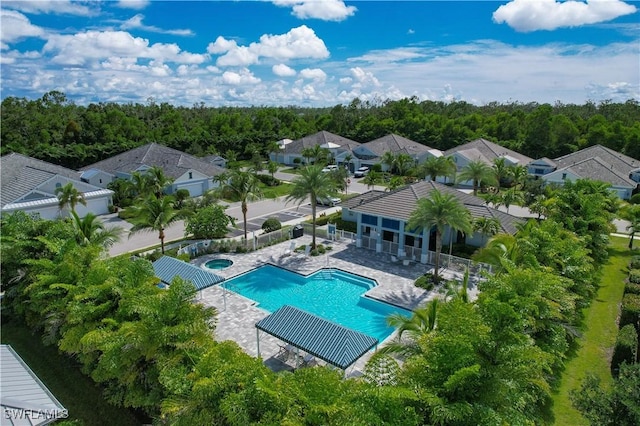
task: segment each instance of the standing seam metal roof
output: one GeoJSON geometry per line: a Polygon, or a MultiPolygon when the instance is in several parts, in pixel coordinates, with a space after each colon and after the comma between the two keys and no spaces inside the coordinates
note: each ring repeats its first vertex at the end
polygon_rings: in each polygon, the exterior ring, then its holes
{"type": "Polygon", "coordinates": [[[152,263],[156,275],[162,282],[170,285],[174,278],[178,276],[185,280],[191,281],[198,291],[224,281],[224,278],[218,275],[201,269],[195,266],[169,256],[164,256],[152,263]]]}
{"type": "Polygon", "coordinates": [[[256,328],[274,336],[283,341],[299,348],[312,355],[344,370],[356,361],[369,350],[378,344],[378,340],[365,334],[350,329],[289,305],[285,305],[275,312],[256,323],[256,328]]]}

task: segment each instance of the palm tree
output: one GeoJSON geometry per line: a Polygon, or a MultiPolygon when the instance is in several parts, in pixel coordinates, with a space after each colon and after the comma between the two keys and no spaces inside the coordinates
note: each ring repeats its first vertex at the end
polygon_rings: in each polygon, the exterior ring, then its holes
{"type": "Polygon", "coordinates": [[[438,176],[450,177],[454,174],[456,170],[456,166],[451,157],[446,157],[442,156],[440,157],[431,157],[423,164],[421,168],[423,173],[425,177],[428,176],[430,177],[431,181],[436,181],[438,176]]]}
{"type": "Polygon", "coordinates": [[[524,203],[524,198],[521,192],[520,192],[514,187],[503,192],[500,198],[501,204],[505,206],[507,210],[508,214],[510,205],[514,204],[518,205],[524,203]]]}
{"type": "Polygon", "coordinates": [[[73,210],[71,214],[73,218],[73,225],[76,231],[76,235],[78,243],[84,246],[92,244],[107,248],[111,246],[116,242],[120,240],[120,236],[123,230],[122,228],[118,227],[107,229],[105,228],[103,223],[99,221],[96,215],[92,213],[88,213],[82,220],[73,210]]]}
{"type": "Polygon", "coordinates": [[[366,184],[368,189],[370,190],[377,184],[380,179],[380,174],[374,170],[372,170],[362,179],[362,183],[366,184]]]}
{"type": "Polygon", "coordinates": [[[388,172],[391,173],[393,172],[396,166],[396,157],[393,152],[389,151],[386,151],[383,155],[381,159],[382,163],[387,165],[388,167],[388,172]]]}
{"type": "Polygon", "coordinates": [[[395,353],[406,357],[419,354],[421,349],[418,343],[424,335],[431,333],[436,328],[437,317],[437,313],[440,303],[440,299],[434,299],[424,306],[415,309],[409,317],[401,314],[393,314],[388,317],[386,322],[391,326],[397,328],[398,332],[397,339],[377,351],[383,354],[395,353]],[[402,337],[406,333],[409,337],[403,340],[402,337]]]}
{"type": "Polygon", "coordinates": [[[464,181],[473,180],[473,194],[477,195],[478,187],[482,184],[493,184],[495,180],[492,168],[485,163],[479,160],[475,160],[467,164],[461,171],[458,177],[458,181],[464,181]]]}
{"type": "Polygon", "coordinates": [[[247,221],[248,203],[262,198],[262,191],[260,190],[259,181],[253,171],[246,171],[234,170],[229,174],[229,179],[221,183],[220,192],[227,195],[233,200],[240,201],[244,225],[244,244],[247,245],[247,221]]]}
{"type": "Polygon", "coordinates": [[[174,197],[165,195],[158,199],[154,194],[150,194],[129,208],[132,214],[131,222],[134,226],[130,229],[129,238],[136,233],[146,231],[150,232],[154,231],[158,232],[158,237],[161,243],[161,250],[164,255],[164,250],[165,229],[176,222],[186,217],[189,213],[185,210],[177,210],[175,207],[175,201],[174,197]]]}
{"type": "Polygon", "coordinates": [[[630,250],[633,249],[633,245],[635,233],[640,231],[640,205],[627,204],[619,210],[619,214],[620,218],[629,222],[629,225],[626,226],[626,229],[629,233],[630,240],[628,246],[630,250]]]}
{"type": "Polygon", "coordinates": [[[145,171],[144,174],[147,181],[147,189],[151,190],[155,194],[158,199],[163,195],[165,188],[173,182],[173,179],[166,176],[163,169],[158,166],[153,166],[145,171]]]}
{"type": "Polygon", "coordinates": [[[389,191],[393,191],[405,185],[405,180],[400,176],[395,176],[390,179],[390,180],[387,186],[387,190],[389,191]]]}
{"type": "Polygon", "coordinates": [[[311,248],[315,250],[316,244],[316,212],[318,199],[325,198],[335,197],[337,193],[334,182],[328,173],[322,172],[322,166],[318,165],[302,168],[299,175],[294,181],[290,194],[286,197],[286,201],[297,201],[299,205],[309,198],[312,211],[312,241],[311,248]]]}
{"type": "Polygon", "coordinates": [[[68,183],[55,189],[55,193],[57,196],[59,201],[58,205],[61,213],[68,205],[70,212],[75,212],[75,208],[78,203],[86,206],[87,204],[83,194],[74,187],[73,183],[69,182],[68,183]]]}
{"type": "Polygon", "coordinates": [[[400,176],[405,176],[410,168],[415,165],[415,159],[408,154],[404,153],[400,153],[395,156],[395,165],[397,172],[400,176]]]}
{"type": "Polygon", "coordinates": [[[270,174],[272,178],[275,178],[274,175],[278,170],[279,169],[279,165],[277,162],[273,161],[269,161],[267,164],[267,170],[270,174]]]}
{"type": "Polygon", "coordinates": [[[437,190],[432,190],[428,197],[418,200],[416,209],[411,214],[407,225],[408,229],[416,229],[420,228],[424,229],[426,237],[430,230],[435,228],[436,236],[434,275],[434,280],[437,284],[439,280],[439,260],[442,247],[442,235],[446,227],[450,228],[450,232],[457,230],[468,234],[472,231],[471,218],[471,214],[457,198],[453,194],[447,193],[442,193],[437,190]]]}
{"type": "Polygon", "coordinates": [[[346,154],[344,158],[344,163],[346,163],[348,172],[350,173],[352,172],[351,167],[351,161],[353,160],[353,156],[350,154],[346,154]]]}
{"type": "Polygon", "coordinates": [[[496,234],[500,231],[500,223],[498,219],[485,217],[481,217],[473,220],[473,230],[481,233],[482,237],[482,243],[484,246],[486,236],[492,236],[496,234]]]}
{"type": "Polygon", "coordinates": [[[506,159],[503,157],[499,157],[494,159],[492,169],[494,174],[494,178],[496,182],[496,186],[499,192],[502,184],[506,182],[511,175],[511,167],[506,163],[506,159]]]}
{"type": "Polygon", "coordinates": [[[514,186],[521,189],[523,188],[528,177],[528,171],[526,167],[521,165],[517,165],[511,167],[510,173],[513,180],[514,186]]]}

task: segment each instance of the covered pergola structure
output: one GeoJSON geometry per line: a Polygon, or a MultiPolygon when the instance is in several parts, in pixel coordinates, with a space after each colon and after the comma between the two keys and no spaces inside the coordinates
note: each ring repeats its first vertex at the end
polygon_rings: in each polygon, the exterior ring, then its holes
{"type": "Polygon", "coordinates": [[[273,313],[256,323],[257,353],[260,358],[260,330],[340,369],[345,370],[371,349],[377,346],[378,340],[367,335],[340,325],[289,305],[285,305],[273,313]]]}
{"type": "Polygon", "coordinates": [[[166,285],[170,285],[174,278],[177,276],[192,283],[197,290],[201,290],[224,281],[224,278],[211,272],[208,272],[191,264],[182,261],[169,256],[164,256],[152,263],[156,276],[166,285]]]}

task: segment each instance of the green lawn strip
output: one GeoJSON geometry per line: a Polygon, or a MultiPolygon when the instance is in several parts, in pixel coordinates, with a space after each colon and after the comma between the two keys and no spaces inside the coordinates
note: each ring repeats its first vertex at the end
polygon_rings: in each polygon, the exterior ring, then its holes
{"type": "Polygon", "coordinates": [[[88,377],[82,374],[74,362],[57,351],[56,347],[43,345],[39,335],[34,335],[27,326],[14,320],[9,322],[3,318],[1,338],[2,343],[10,345],[69,412],[69,420],[82,425],[141,425],[132,412],[127,409],[114,406],[105,401],[102,395],[102,389],[88,377]]]}
{"type": "Polygon", "coordinates": [[[264,198],[270,199],[274,199],[279,197],[288,195],[290,193],[292,185],[285,183],[279,184],[281,185],[270,187],[260,183],[260,187],[264,198]]]}
{"type": "Polygon", "coordinates": [[[555,424],[560,425],[590,425],[572,405],[569,396],[571,391],[579,388],[586,374],[591,373],[598,376],[604,386],[609,386],[612,382],[610,370],[610,359],[618,331],[617,320],[619,313],[619,307],[624,291],[624,281],[627,276],[627,268],[631,255],[627,248],[628,240],[624,238],[611,237],[609,262],[603,267],[601,282],[597,295],[590,306],[585,311],[583,336],[579,340],[579,347],[575,355],[567,360],[558,391],[553,396],[555,424]]]}

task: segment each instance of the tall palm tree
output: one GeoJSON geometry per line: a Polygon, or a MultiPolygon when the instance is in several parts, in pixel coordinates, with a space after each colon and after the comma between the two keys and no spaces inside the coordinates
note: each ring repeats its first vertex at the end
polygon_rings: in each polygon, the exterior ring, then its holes
{"type": "Polygon", "coordinates": [[[496,234],[500,231],[500,222],[495,218],[481,217],[473,220],[473,230],[481,233],[482,237],[482,244],[484,245],[487,236],[492,236],[496,234]]]}
{"type": "Polygon", "coordinates": [[[304,167],[300,172],[299,176],[293,181],[293,185],[290,194],[287,196],[286,201],[297,201],[299,205],[309,199],[311,204],[312,214],[312,241],[311,248],[315,250],[316,244],[316,216],[318,199],[323,198],[335,197],[337,194],[335,183],[328,173],[322,172],[322,166],[318,165],[304,167]]]}
{"type": "Polygon", "coordinates": [[[507,210],[507,213],[509,213],[509,207],[514,204],[519,205],[524,202],[524,198],[521,192],[520,192],[514,187],[513,187],[503,192],[500,198],[501,204],[505,206],[507,210]]]}
{"type": "Polygon", "coordinates": [[[511,176],[511,167],[506,163],[506,159],[503,157],[499,157],[494,159],[492,169],[494,174],[494,178],[496,183],[496,187],[499,193],[502,184],[506,182],[511,176]]]}
{"type": "Polygon", "coordinates": [[[165,229],[176,222],[186,217],[189,213],[185,210],[177,210],[175,207],[175,199],[171,196],[165,195],[158,199],[154,194],[149,194],[144,198],[134,205],[129,208],[132,214],[131,222],[134,226],[130,229],[129,238],[133,235],[139,232],[151,232],[156,231],[160,240],[163,255],[165,251],[164,245],[165,235],[165,229]]]}
{"type": "Polygon", "coordinates": [[[428,176],[430,177],[431,181],[436,181],[438,176],[450,177],[454,175],[456,170],[456,166],[451,157],[446,157],[443,156],[439,157],[431,157],[421,166],[422,172],[425,177],[428,176]]]}
{"type": "Polygon", "coordinates": [[[381,159],[382,164],[387,164],[388,168],[387,172],[392,173],[396,167],[396,157],[394,153],[390,151],[386,151],[383,155],[381,159]]]}
{"type": "Polygon", "coordinates": [[[381,177],[379,173],[374,170],[372,170],[362,179],[362,183],[367,185],[367,188],[370,190],[377,184],[381,177]]]}
{"type": "Polygon", "coordinates": [[[512,166],[510,171],[514,186],[521,189],[523,188],[526,182],[529,175],[526,167],[521,165],[512,166]]]}
{"type": "Polygon", "coordinates": [[[404,153],[400,153],[395,156],[395,165],[397,172],[400,176],[405,176],[411,167],[415,165],[415,159],[408,154],[404,153]]]}
{"type": "Polygon", "coordinates": [[[118,227],[107,229],[105,228],[103,223],[98,219],[96,215],[92,213],[88,213],[82,220],[73,210],[71,213],[73,220],[73,226],[76,231],[76,237],[79,244],[84,246],[92,244],[107,248],[111,246],[116,242],[120,240],[120,236],[123,230],[122,228],[118,227]]]}
{"type": "Polygon", "coordinates": [[[68,181],[68,183],[55,189],[55,193],[57,196],[59,201],[58,205],[61,212],[63,212],[68,205],[70,213],[75,212],[75,208],[78,204],[87,205],[86,201],[82,193],[76,189],[72,183],[68,181]]]}
{"type": "Polygon", "coordinates": [[[221,183],[220,192],[227,195],[233,200],[241,202],[241,208],[243,216],[244,227],[244,244],[247,245],[247,221],[248,203],[262,198],[262,192],[260,188],[258,179],[254,171],[248,171],[234,170],[229,175],[229,179],[221,183]]]}
{"type": "Polygon", "coordinates": [[[416,209],[411,214],[407,225],[408,229],[416,229],[420,228],[424,229],[426,239],[431,229],[435,228],[436,236],[434,275],[434,281],[439,282],[439,260],[442,247],[442,235],[447,226],[452,233],[454,230],[461,231],[468,234],[472,232],[472,225],[471,214],[457,198],[453,194],[447,193],[442,193],[437,190],[432,190],[428,197],[418,200],[416,209]]]}
{"type": "Polygon", "coordinates": [[[159,198],[163,195],[165,188],[173,182],[173,179],[166,176],[163,169],[158,166],[153,166],[145,171],[144,173],[147,180],[147,187],[159,198]]]}
{"type": "Polygon", "coordinates": [[[619,217],[629,222],[629,225],[626,226],[626,229],[629,233],[630,240],[628,245],[629,249],[633,249],[633,246],[635,233],[640,232],[640,205],[636,204],[627,204],[621,208],[619,212],[619,217]]]}
{"type": "Polygon", "coordinates": [[[464,181],[473,180],[473,194],[477,196],[477,190],[481,184],[493,184],[495,181],[494,172],[490,166],[480,160],[476,160],[470,162],[463,168],[458,176],[458,181],[464,181]]]}

